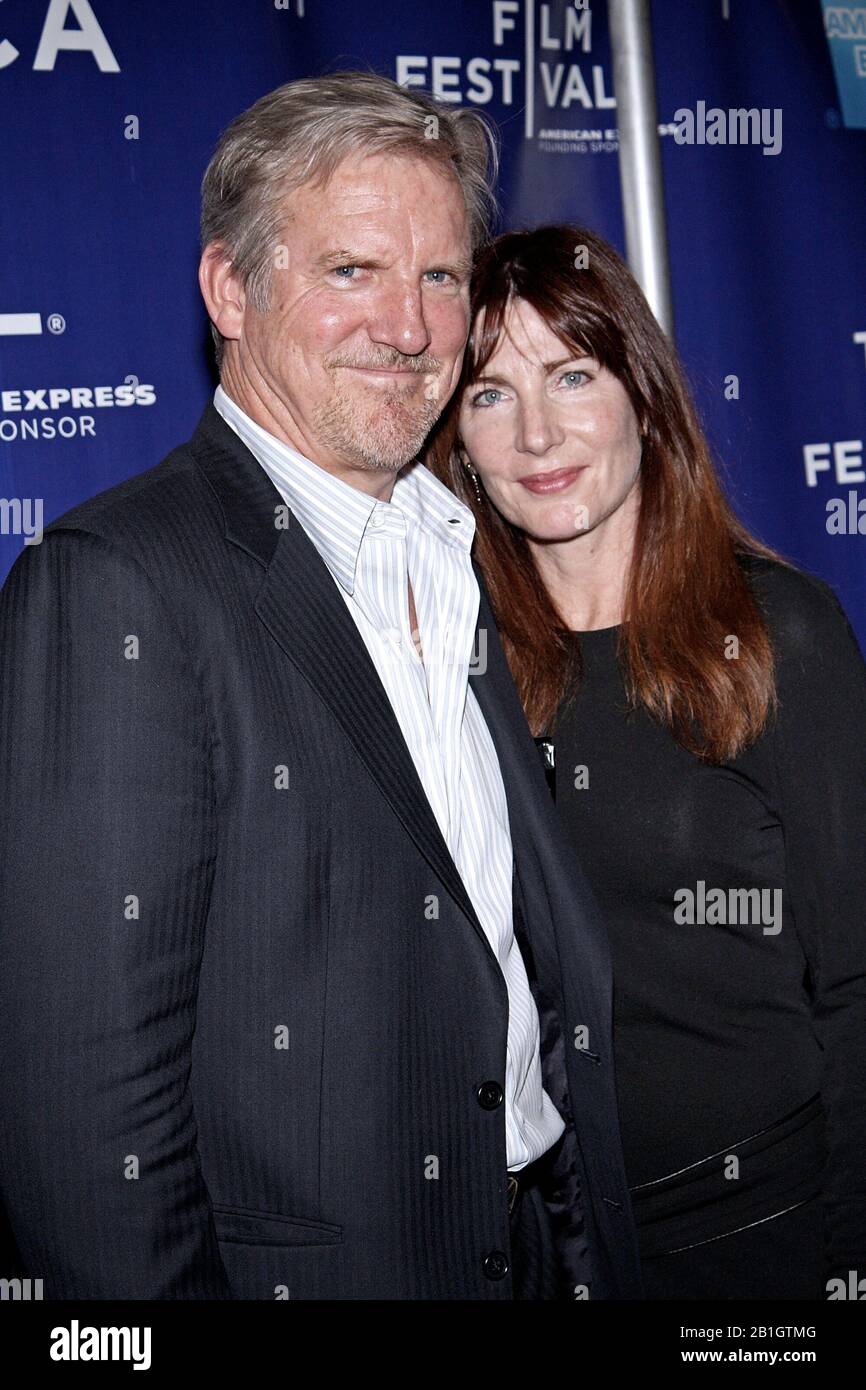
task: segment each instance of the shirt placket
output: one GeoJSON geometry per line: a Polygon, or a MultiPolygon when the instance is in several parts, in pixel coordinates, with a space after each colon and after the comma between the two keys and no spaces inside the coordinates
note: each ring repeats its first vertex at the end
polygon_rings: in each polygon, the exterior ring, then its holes
{"type": "MultiPolygon", "coordinates": [[[[405,524],[401,516],[380,510],[374,513],[362,539],[358,560],[354,596],[366,618],[380,635],[386,648],[384,665],[380,673],[395,714],[407,700],[411,704],[412,716],[421,727],[424,746],[419,765],[414,756],[412,739],[406,739],[421,781],[447,844],[451,839],[448,781],[427,688],[427,673],[416,651],[409,627],[408,604],[408,567],[405,524]]],[[[419,613],[423,649],[423,624],[419,613]]]]}
{"type": "MultiPolygon", "coordinates": [[[[454,615],[442,615],[436,601],[436,585],[418,586],[415,597],[426,660],[427,685],[432,725],[436,736],[441,764],[448,774],[444,779],[449,831],[446,839],[453,858],[459,867],[461,812],[462,720],[469,663],[462,660],[466,636],[465,630],[455,632],[447,621],[454,615]]],[[[407,544],[410,570],[415,568],[419,560],[410,534],[407,544]]],[[[465,605],[462,594],[458,610],[462,615],[465,605]]]]}

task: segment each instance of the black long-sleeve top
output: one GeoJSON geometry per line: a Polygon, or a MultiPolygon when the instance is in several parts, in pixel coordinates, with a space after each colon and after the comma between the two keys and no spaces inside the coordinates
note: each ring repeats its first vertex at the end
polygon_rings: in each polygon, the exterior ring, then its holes
{"type": "Polygon", "coordinates": [[[827,1275],[866,1267],[866,669],[855,638],[836,596],[824,582],[773,561],[745,560],[754,592],[765,614],[777,661],[778,712],[756,742],[732,762],[707,766],[684,749],[642,709],[629,715],[617,656],[618,627],[572,634],[581,647],[585,670],[579,691],[560,711],[554,728],[557,806],[609,924],[614,965],[614,1039],[623,1144],[630,1186],[654,1182],[761,1130],[821,1092],[829,1157],[822,1185],[827,1275]],[[684,922],[690,889],[698,912],[701,880],[705,891],[753,888],[781,892],[781,931],[765,915],[761,922],[684,922]]]}

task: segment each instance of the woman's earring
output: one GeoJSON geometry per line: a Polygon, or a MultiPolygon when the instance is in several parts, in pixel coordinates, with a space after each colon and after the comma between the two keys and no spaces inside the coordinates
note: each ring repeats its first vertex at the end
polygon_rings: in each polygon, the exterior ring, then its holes
{"type": "Polygon", "coordinates": [[[473,481],[476,498],[479,504],[483,501],[482,493],[479,480],[479,475],[468,460],[463,463],[468,471],[473,481]]]}

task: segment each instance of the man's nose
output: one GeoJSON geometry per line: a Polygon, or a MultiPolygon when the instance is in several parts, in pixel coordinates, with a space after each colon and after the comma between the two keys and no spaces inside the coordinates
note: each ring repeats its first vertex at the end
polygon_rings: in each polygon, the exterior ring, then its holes
{"type": "Polygon", "coordinates": [[[418,355],[430,345],[431,337],[425,318],[421,287],[414,285],[402,284],[382,289],[368,321],[367,330],[371,339],[376,342],[393,348],[407,355],[418,355]]]}

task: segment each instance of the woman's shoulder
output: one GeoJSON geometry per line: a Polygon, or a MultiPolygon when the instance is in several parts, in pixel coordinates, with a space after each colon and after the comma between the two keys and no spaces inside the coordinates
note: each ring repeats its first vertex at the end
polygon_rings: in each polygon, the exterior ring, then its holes
{"type": "Polygon", "coordinates": [[[748,578],[751,590],[765,618],[769,634],[779,656],[804,656],[817,649],[825,650],[828,642],[857,645],[849,620],[834,589],[823,579],[790,563],[756,554],[740,552],[738,559],[748,578]]]}

